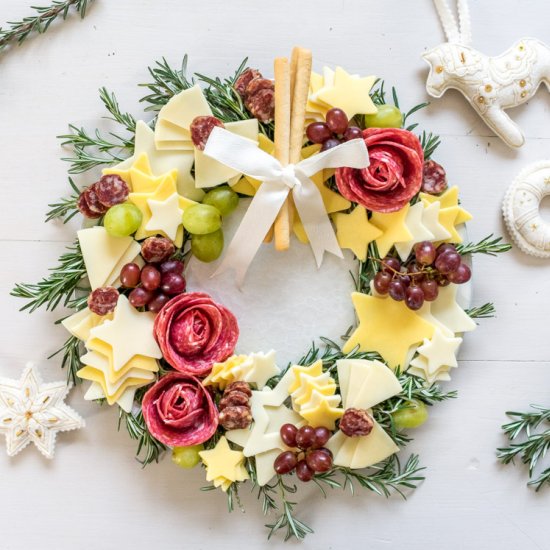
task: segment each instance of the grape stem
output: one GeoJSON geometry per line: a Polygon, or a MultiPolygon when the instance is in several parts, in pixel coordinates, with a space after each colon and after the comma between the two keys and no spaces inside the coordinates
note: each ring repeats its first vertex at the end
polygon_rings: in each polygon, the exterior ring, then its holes
{"type": "Polygon", "coordinates": [[[414,277],[429,274],[434,271],[432,269],[428,269],[417,272],[411,272],[403,273],[393,268],[381,259],[369,256],[368,259],[372,261],[378,262],[380,264],[385,268],[388,269],[394,273],[394,275],[406,275],[412,277],[414,277]]]}

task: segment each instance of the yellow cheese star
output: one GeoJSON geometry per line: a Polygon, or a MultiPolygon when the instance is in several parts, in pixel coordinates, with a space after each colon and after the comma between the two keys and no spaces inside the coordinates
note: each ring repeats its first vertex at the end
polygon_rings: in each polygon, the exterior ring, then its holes
{"type": "Polygon", "coordinates": [[[438,220],[441,226],[442,226],[450,233],[450,237],[443,242],[457,243],[461,243],[462,239],[460,235],[456,229],[457,221],[459,214],[459,207],[453,206],[455,207],[442,208],[439,212],[439,216],[438,220]]]}
{"type": "Polygon", "coordinates": [[[408,203],[404,208],[398,211],[390,213],[384,213],[374,212],[369,222],[379,229],[382,233],[379,237],[375,239],[380,256],[385,257],[394,244],[402,242],[407,242],[413,239],[413,236],[406,225],[406,221],[410,206],[408,203]]]}
{"type": "Polygon", "coordinates": [[[327,399],[321,399],[319,403],[316,407],[307,409],[301,409],[299,413],[308,423],[310,426],[317,427],[323,426],[331,430],[335,430],[335,421],[341,418],[344,413],[344,409],[331,406],[327,399]]]}
{"type": "Polygon", "coordinates": [[[357,114],[373,114],[377,112],[377,109],[370,97],[369,93],[376,80],[376,76],[370,76],[361,78],[355,77],[346,72],[343,68],[337,66],[334,76],[334,86],[324,90],[319,91],[317,95],[318,100],[332,107],[337,107],[343,110],[350,119],[357,114]]]}
{"type": "Polygon", "coordinates": [[[378,238],[382,235],[382,231],[369,222],[365,207],[358,206],[349,214],[338,213],[333,215],[333,220],[335,224],[338,242],[340,247],[350,249],[360,261],[366,261],[368,245],[374,240],[378,238]]]}
{"type": "Polygon", "coordinates": [[[458,196],[459,190],[458,186],[453,186],[445,191],[442,195],[436,196],[425,193],[420,193],[419,197],[424,202],[430,204],[440,201],[441,209],[452,207],[459,207],[459,212],[457,216],[456,223],[457,224],[465,223],[473,218],[471,214],[459,206],[458,196]]]}
{"type": "Polygon", "coordinates": [[[359,320],[359,324],[343,348],[344,353],[349,353],[358,345],[360,351],[377,351],[393,370],[399,365],[405,366],[407,355],[410,347],[423,341],[424,338],[431,338],[435,330],[434,326],[423,319],[415,312],[407,308],[405,304],[389,298],[381,298],[355,292],[351,296],[359,320]]]}
{"type": "Polygon", "coordinates": [[[315,377],[319,376],[323,374],[322,364],[322,360],[318,360],[312,364],[303,366],[297,365],[292,366],[291,369],[294,376],[289,386],[288,391],[291,394],[298,390],[302,385],[302,379],[304,375],[310,377],[315,377]]]}
{"type": "MultiPolygon", "coordinates": [[[[178,208],[183,211],[188,207],[196,203],[177,194],[177,189],[175,181],[172,174],[167,174],[163,178],[160,184],[154,191],[146,192],[138,192],[130,193],[128,201],[136,205],[142,214],[142,222],[135,235],[136,240],[140,240],[150,236],[161,234],[169,238],[172,238],[162,228],[158,227],[153,230],[150,225],[153,214],[150,204],[150,201],[162,202],[172,198],[176,194],[178,208]]],[[[175,242],[178,247],[182,245],[183,241],[183,227],[180,222],[176,234],[175,242]]]]}
{"type": "Polygon", "coordinates": [[[245,457],[242,451],[236,451],[231,449],[225,436],[222,436],[216,445],[213,449],[199,452],[201,458],[203,463],[206,467],[206,480],[211,481],[218,480],[223,490],[227,490],[228,486],[223,480],[231,482],[248,480],[248,475],[243,467],[245,457]]]}

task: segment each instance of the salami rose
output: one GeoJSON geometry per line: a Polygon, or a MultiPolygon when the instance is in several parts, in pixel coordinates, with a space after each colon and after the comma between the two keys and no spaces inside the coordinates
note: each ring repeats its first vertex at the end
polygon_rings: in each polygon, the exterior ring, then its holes
{"type": "Polygon", "coordinates": [[[387,213],[397,211],[403,208],[420,189],[423,177],[423,150],[417,137],[407,130],[392,128],[368,128],[363,131],[363,138],[368,148],[370,164],[366,169],[340,168],[336,171],[336,180],[339,191],[347,199],[357,203],[372,211],[387,213]]]}
{"type": "Polygon", "coordinates": [[[202,377],[208,375],[214,362],[221,362],[228,358],[233,352],[239,335],[237,320],[229,310],[213,301],[208,294],[197,292],[179,295],[173,298],[162,307],[155,320],[154,332],[165,359],[173,368],[184,373],[202,377]]]}
{"type": "Polygon", "coordinates": [[[159,441],[171,447],[197,445],[209,439],[216,431],[218,424],[218,412],[209,392],[201,383],[199,379],[186,374],[173,372],[164,376],[153,386],[146,393],[143,398],[142,407],[144,419],[151,434],[159,441]]]}

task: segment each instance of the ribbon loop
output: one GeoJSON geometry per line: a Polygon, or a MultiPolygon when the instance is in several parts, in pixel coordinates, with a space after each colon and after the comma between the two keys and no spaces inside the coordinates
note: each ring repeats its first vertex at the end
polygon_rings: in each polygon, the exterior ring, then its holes
{"type": "Polygon", "coordinates": [[[253,142],[219,127],[214,127],[205,147],[204,154],[242,173],[262,182],[229,246],[224,260],[214,276],[230,269],[235,270],[238,284],[242,285],[248,268],[267,233],[275,220],[289,193],[291,192],[299,215],[311,245],[318,267],[320,267],[325,251],[343,257],[318,188],[310,178],[322,169],[344,167],[365,168],[370,164],[366,145],[362,139],[352,140],[295,164],[284,166],[276,159],[263,151],[253,142]]]}

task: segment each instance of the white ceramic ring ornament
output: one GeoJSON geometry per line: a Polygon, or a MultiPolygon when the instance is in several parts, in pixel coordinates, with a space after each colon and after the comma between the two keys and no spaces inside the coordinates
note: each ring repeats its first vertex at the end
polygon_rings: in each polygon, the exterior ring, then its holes
{"type": "Polygon", "coordinates": [[[542,219],[540,212],[540,203],[544,197],[550,195],[550,160],[544,160],[528,166],[518,175],[506,193],[503,205],[503,215],[508,230],[516,245],[525,253],[541,258],[550,258],[550,224],[542,219]]]}

